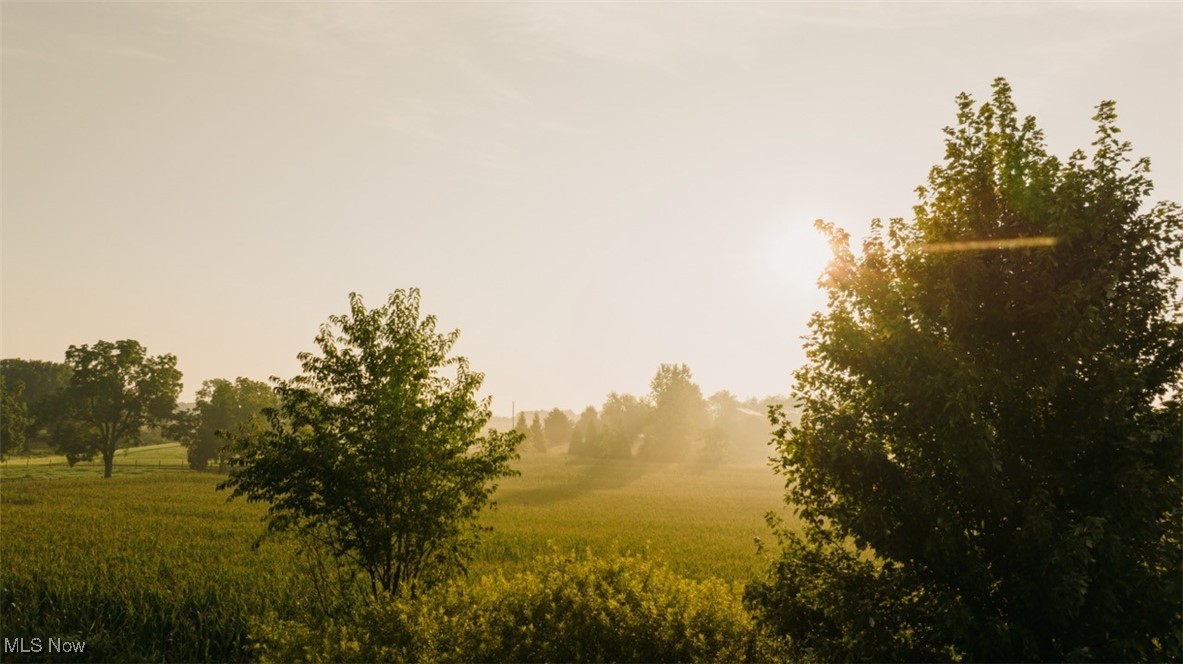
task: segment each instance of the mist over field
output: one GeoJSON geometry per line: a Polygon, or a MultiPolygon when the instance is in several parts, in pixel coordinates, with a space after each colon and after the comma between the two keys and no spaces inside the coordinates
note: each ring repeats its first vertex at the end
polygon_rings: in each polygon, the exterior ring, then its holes
{"type": "Polygon", "coordinates": [[[6,3],[0,7],[0,552],[0,662],[493,662],[1178,661],[1183,659],[1183,69],[1183,6],[1178,3],[6,3]]]}

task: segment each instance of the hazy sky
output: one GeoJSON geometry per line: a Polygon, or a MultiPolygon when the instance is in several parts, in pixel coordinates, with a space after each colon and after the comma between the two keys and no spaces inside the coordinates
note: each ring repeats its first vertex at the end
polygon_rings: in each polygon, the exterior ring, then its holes
{"type": "Polygon", "coordinates": [[[1036,115],[1055,153],[1089,146],[1095,103],[1115,98],[1124,134],[1152,162],[1157,198],[1183,200],[1183,3],[532,4],[226,3],[2,4],[2,356],[61,360],[67,345],[129,337],[178,356],[188,401],[205,378],[292,376],[322,321],[345,310],[350,290],[377,306],[396,287],[420,286],[425,309],[463,334],[457,349],[484,373],[495,411],[598,405],[609,390],[644,393],[659,362],[687,362],[706,393],[725,388],[746,397],[788,392],[808,314],[823,304],[814,282],[826,256],[810,222],[820,216],[861,233],[870,218],[906,215],[930,167],[943,157],[941,127],[952,123],[958,91],[984,99],[995,75],[1009,78],[1021,113],[1036,115]]]}

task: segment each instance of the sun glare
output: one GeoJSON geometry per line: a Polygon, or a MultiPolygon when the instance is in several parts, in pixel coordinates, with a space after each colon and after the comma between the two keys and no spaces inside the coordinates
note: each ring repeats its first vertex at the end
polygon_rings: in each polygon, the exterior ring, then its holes
{"type": "Polygon", "coordinates": [[[796,218],[782,222],[777,228],[764,248],[764,266],[776,285],[790,290],[795,293],[814,293],[818,291],[817,282],[831,257],[831,252],[827,240],[813,225],[813,221],[805,218],[796,218]]]}

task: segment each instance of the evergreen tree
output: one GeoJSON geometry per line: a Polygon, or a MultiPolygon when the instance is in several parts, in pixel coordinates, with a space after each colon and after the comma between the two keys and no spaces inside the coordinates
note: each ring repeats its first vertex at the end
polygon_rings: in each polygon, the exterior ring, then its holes
{"type": "Polygon", "coordinates": [[[548,447],[546,436],[539,413],[536,411],[533,415],[532,421],[527,436],[527,445],[539,453],[545,453],[548,447]]]}

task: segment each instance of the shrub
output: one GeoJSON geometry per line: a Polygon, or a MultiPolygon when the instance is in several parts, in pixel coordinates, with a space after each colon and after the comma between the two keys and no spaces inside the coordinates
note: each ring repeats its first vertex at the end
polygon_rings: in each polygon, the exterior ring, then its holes
{"type": "Polygon", "coordinates": [[[532,572],[484,577],[472,583],[455,583],[412,601],[405,598],[365,604],[351,619],[313,626],[284,622],[260,626],[257,654],[265,661],[408,661],[460,662],[479,661],[621,661],[742,661],[779,659],[773,643],[763,637],[743,607],[737,590],[718,580],[696,581],[678,576],[663,565],[636,554],[599,558],[586,553],[581,555],[553,553],[538,560],[532,572]]]}

